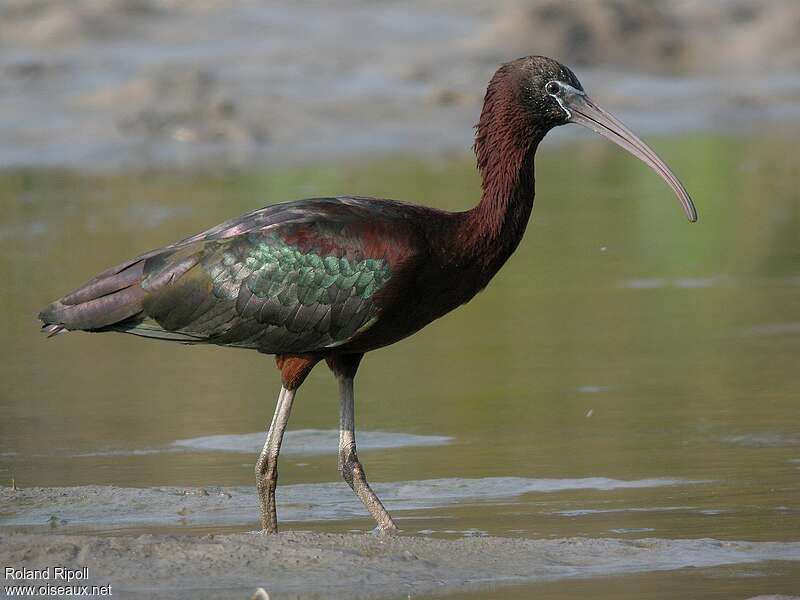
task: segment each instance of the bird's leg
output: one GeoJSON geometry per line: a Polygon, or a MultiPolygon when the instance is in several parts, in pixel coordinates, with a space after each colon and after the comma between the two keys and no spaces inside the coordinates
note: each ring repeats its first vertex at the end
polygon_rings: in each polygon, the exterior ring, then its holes
{"type": "Polygon", "coordinates": [[[276,362],[281,374],[282,386],[275,411],[264,446],[255,467],[257,489],[260,502],[263,533],[277,533],[277,522],[275,496],[278,474],[277,463],[284,432],[287,425],[296,391],[321,357],[310,355],[276,355],[276,362]]]}
{"type": "Polygon", "coordinates": [[[344,479],[362,502],[377,523],[378,532],[389,533],[397,531],[397,527],[379,499],[369,486],[364,470],[357,456],[355,438],[354,413],[353,376],[346,376],[340,375],[339,380],[341,400],[339,448],[338,457],[338,467],[344,479]]]}
{"type": "Polygon", "coordinates": [[[277,533],[277,522],[275,496],[278,474],[277,466],[279,453],[285,429],[288,422],[295,393],[295,390],[282,387],[279,395],[275,412],[267,434],[267,438],[255,467],[257,489],[260,501],[261,511],[261,522],[264,533],[277,533]]]}

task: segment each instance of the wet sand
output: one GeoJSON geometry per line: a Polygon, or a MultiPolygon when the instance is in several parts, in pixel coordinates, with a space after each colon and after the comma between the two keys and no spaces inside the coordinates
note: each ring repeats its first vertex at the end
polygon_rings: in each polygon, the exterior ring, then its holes
{"type": "Polygon", "coordinates": [[[583,538],[535,540],[496,538],[443,540],[404,536],[386,537],[346,534],[342,535],[290,532],[271,537],[254,534],[186,536],[152,535],[113,537],[12,534],[0,534],[0,563],[38,569],[58,565],[73,568],[88,566],[91,583],[112,585],[116,595],[169,598],[248,598],[258,586],[273,594],[303,593],[303,597],[389,598],[436,591],[454,591],[493,585],[578,578],[771,561],[800,561],[800,543],[718,541],[711,539],[681,540],[651,539],[632,540],[583,538]]]}
{"type": "MultiPolygon", "coordinates": [[[[503,538],[477,534],[449,540],[408,532],[395,536],[317,533],[294,531],[266,537],[258,533],[204,534],[211,528],[251,527],[255,520],[255,494],[243,488],[164,488],[142,489],[102,486],[85,486],[70,488],[0,489],[0,565],[38,569],[57,566],[77,569],[88,566],[92,585],[112,585],[116,596],[175,598],[248,598],[258,586],[276,595],[302,593],[302,597],[386,598],[502,586],[676,570],[739,565],[769,561],[800,561],[800,542],[759,542],[709,539],[627,539],[582,537],[537,539],[503,538]],[[167,535],[162,532],[181,529],[188,534],[167,535]]],[[[284,524],[353,517],[364,511],[329,486],[297,485],[279,489],[280,517],[284,524]],[[311,511],[309,504],[323,504],[311,511]]],[[[565,487],[600,490],[685,485],[692,482],[665,480],[619,481],[595,478],[584,480],[531,480],[516,482],[519,490],[555,491],[565,487]]],[[[433,482],[411,482],[387,488],[391,499],[401,489],[406,496],[422,496],[404,507],[427,505],[442,492],[433,482]]],[[[445,482],[440,487],[458,490],[469,486],[467,482],[445,482]]],[[[515,483],[477,480],[488,487],[503,488],[515,483]]]]}
{"type": "MultiPolygon", "coordinates": [[[[258,500],[253,486],[203,487],[198,488],[168,487],[139,488],[111,486],[77,486],[73,487],[37,487],[21,489],[0,488],[0,529],[19,528],[34,532],[57,529],[62,532],[79,533],[128,530],[164,531],[158,528],[209,528],[225,526],[254,527],[258,522],[258,500]]],[[[641,490],[695,486],[705,482],[657,478],[634,480],[620,480],[601,477],[550,479],[515,477],[487,477],[478,479],[450,478],[416,481],[382,482],[374,484],[376,491],[395,513],[469,503],[483,503],[513,498],[532,493],[545,494],[570,490],[579,491],[641,490]]],[[[364,518],[366,514],[363,507],[343,482],[331,482],[282,485],[277,492],[280,522],[303,523],[364,518]]],[[[696,513],[700,508],[683,506],[666,508],[696,513]]],[[[665,508],[628,507],[634,511],[661,510],[665,508]]],[[[475,535],[484,533],[476,530],[468,533],[475,535]]]]}

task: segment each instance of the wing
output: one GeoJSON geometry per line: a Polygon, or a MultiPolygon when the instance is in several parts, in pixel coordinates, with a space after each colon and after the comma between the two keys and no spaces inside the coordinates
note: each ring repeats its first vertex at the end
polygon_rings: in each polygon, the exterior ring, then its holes
{"type": "Polygon", "coordinates": [[[378,321],[381,314],[380,293],[414,254],[404,209],[407,205],[352,199],[348,202],[326,199],[268,207],[183,241],[160,252],[144,255],[139,286],[142,292],[141,311],[133,317],[104,327],[150,337],[194,343],[207,343],[252,348],[271,354],[321,351],[346,343],[378,321]]]}

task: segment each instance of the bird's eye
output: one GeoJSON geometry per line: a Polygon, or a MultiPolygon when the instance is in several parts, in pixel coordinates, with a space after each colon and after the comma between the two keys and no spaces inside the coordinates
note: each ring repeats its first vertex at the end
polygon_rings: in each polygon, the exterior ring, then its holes
{"type": "Polygon", "coordinates": [[[545,86],[545,91],[551,95],[555,95],[559,93],[561,89],[560,85],[555,81],[549,81],[545,86]]]}

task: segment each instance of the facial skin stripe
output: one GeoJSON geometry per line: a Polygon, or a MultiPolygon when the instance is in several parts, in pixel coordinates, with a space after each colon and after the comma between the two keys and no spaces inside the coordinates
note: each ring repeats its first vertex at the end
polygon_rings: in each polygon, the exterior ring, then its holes
{"type": "Polygon", "coordinates": [[[585,93],[561,81],[554,81],[562,88],[558,94],[548,94],[556,100],[561,108],[566,114],[568,119],[572,118],[571,112],[567,107],[564,101],[563,97],[569,94],[581,95],[582,97],[585,93]]]}

